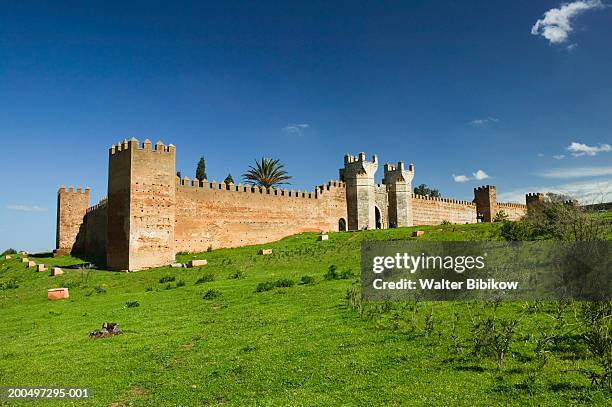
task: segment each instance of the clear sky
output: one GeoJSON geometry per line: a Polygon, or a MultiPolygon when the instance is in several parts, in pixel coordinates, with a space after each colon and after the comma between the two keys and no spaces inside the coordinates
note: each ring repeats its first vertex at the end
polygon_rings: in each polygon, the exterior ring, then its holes
{"type": "Polygon", "coordinates": [[[206,157],[209,180],[221,181],[230,172],[236,181],[255,157],[270,156],[285,162],[295,189],[308,189],[337,176],[346,153],[378,154],[381,162],[403,160],[416,164],[415,184],[426,183],[441,190],[444,196],[471,200],[474,186],[494,183],[502,200],[523,201],[523,193],[543,189],[571,193],[585,200],[612,200],[612,8],[597,0],[577,1],[563,6],[559,1],[491,1],[473,2],[417,1],[335,2],[310,0],[283,2],[181,1],[105,2],[3,2],[0,6],[0,135],[2,142],[0,169],[5,179],[0,201],[0,247],[33,250],[53,249],[55,237],[56,191],[61,184],[92,187],[92,205],[106,194],[108,146],[130,136],[177,145],[177,169],[193,178],[198,157],[206,157]]]}

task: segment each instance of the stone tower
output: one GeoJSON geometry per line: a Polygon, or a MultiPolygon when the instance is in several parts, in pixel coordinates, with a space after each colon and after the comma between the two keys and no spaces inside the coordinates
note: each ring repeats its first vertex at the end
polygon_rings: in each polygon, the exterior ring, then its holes
{"type": "Polygon", "coordinates": [[[496,187],[493,185],[486,185],[474,189],[474,202],[476,203],[477,211],[478,216],[482,216],[483,222],[492,222],[495,217],[497,213],[498,209],[496,198],[496,187]]]}
{"type": "Polygon", "coordinates": [[[529,209],[533,209],[545,202],[544,201],[545,195],[542,193],[530,193],[526,194],[526,204],[528,208],[529,209]]]}
{"type": "Polygon", "coordinates": [[[110,147],[109,156],[107,241],[107,266],[114,270],[133,270],[169,264],[174,260],[175,192],[175,147],[171,144],[167,146],[158,141],[154,147],[148,139],[141,146],[135,138],[110,147]]]}
{"type": "Polygon", "coordinates": [[[58,190],[57,203],[57,215],[56,244],[55,255],[59,256],[82,252],[84,248],[84,219],[89,206],[90,196],[90,190],[87,186],[84,191],[80,187],[75,191],[73,187],[67,189],[63,186],[58,190]]]}
{"type": "Polygon", "coordinates": [[[410,164],[406,170],[404,163],[400,161],[397,165],[384,164],[384,174],[383,183],[387,186],[388,202],[388,213],[389,225],[393,225],[397,227],[413,226],[411,182],[414,176],[414,165],[410,164]]]}
{"type": "Polygon", "coordinates": [[[374,177],[378,167],[378,157],[374,155],[371,162],[366,160],[366,155],[362,152],[358,156],[346,155],[344,158],[344,168],[340,169],[340,177],[346,184],[346,193],[348,220],[348,230],[374,229],[376,226],[375,214],[374,177]]]}

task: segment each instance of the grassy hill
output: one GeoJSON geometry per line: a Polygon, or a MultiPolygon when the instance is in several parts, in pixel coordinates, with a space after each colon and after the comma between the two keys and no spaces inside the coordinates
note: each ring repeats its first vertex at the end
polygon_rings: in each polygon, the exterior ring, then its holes
{"type": "MultiPolygon", "coordinates": [[[[17,256],[0,262],[0,282],[14,281],[19,287],[0,290],[0,383],[5,386],[91,387],[92,397],[88,405],[288,405],[523,405],[611,405],[612,393],[594,387],[585,372],[599,369],[585,347],[571,342],[577,332],[568,328],[567,338],[548,356],[542,368],[536,353],[543,329],[559,323],[560,314],[569,326],[576,317],[576,303],[562,307],[553,303],[428,303],[352,305],[346,298],[359,276],[359,241],[409,239],[414,228],[330,234],[330,241],[317,241],[315,233],[290,237],[264,247],[273,249],[273,255],[257,256],[258,246],[216,250],[195,255],[179,254],[178,261],[204,257],[210,264],[194,269],[159,268],[133,273],[65,269],[65,276],[52,277],[25,267],[17,256]],[[474,322],[491,315],[518,320],[517,334],[513,338],[508,359],[500,371],[491,357],[473,354],[474,322]],[[107,322],[119,322],[123,335],[92,341],[87,334],[107,322]],[[69,287],[70,300],[47,301],[47,288],[69,287]],[[330,280],[323,278],[332,264],[347,278],[330,280]],[[291,279],[295,285],[264,290],[265,283],[291,279]],[[298,284],[304,275],[315,278],[313,284],[298,284]]],[[[418,239],[447,240],[499,240],[499,224],[419,227],[427,233],[418,239]]],[[[53,258],[43,255],[32,260],[54,266],[68,266],[82,261],[71,257],[53,258]]]]}

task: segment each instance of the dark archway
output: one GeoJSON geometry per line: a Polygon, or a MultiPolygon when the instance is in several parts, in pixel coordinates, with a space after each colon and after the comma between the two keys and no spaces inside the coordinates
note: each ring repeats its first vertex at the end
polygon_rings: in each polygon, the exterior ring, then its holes
{"type": "Polygon", "coordinates": [[[375,206],[375,221],[376,229],[380,229],[382,228],[382,224],[381,215],[379,208],[375,206]]]}
{"type": "Polygon", "coordinates": [[[338,230],[341,231],[341,232],[346,231],[346,223],[345,219],[341,218],[340,217],[338,224],[338,230]]]}

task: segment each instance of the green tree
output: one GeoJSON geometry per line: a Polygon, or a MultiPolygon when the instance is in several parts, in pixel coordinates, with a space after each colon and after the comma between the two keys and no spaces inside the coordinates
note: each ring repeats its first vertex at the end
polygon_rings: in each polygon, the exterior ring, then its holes
{"type": "Polygon", "coordinates": [[[201,157],[197,165],[196,173],[195,177],[199,180],[207,180],[206,170],[206,166],[205,161],[203,157],[201,157]]]}
{"type": "Polygon", "coordinates": [[[181,171],[177,171],[176,176],[177,174],[177,177],[182,179],[182,176],[181,171]]]}
{"type": "Polygon", "coordinates": [[[418,195],[434,197],[439,197],[441,196],[439,190],[430,188],[425,184],[420,184],[420,185],[414,188],[414,193],[418,195]]]}
{"type": "Polygon", "coordinates": [[[228,175],[223,182],[226,184],[234,184],[234,181],[231,175],[232,174],[228,174],[228,175]]]}
{"type": "Polygon", "coordinates": [[[249,166],[249,170],[242,175],[243,180],[245,181],[262,187],[269,188],[276,185],[287,184],[289,179],[291,178],[284,169],[284,165],[282,165],[278,159],[265,158],[261,158],[261,160],[255,160],[255,166],[249,166]]]}

